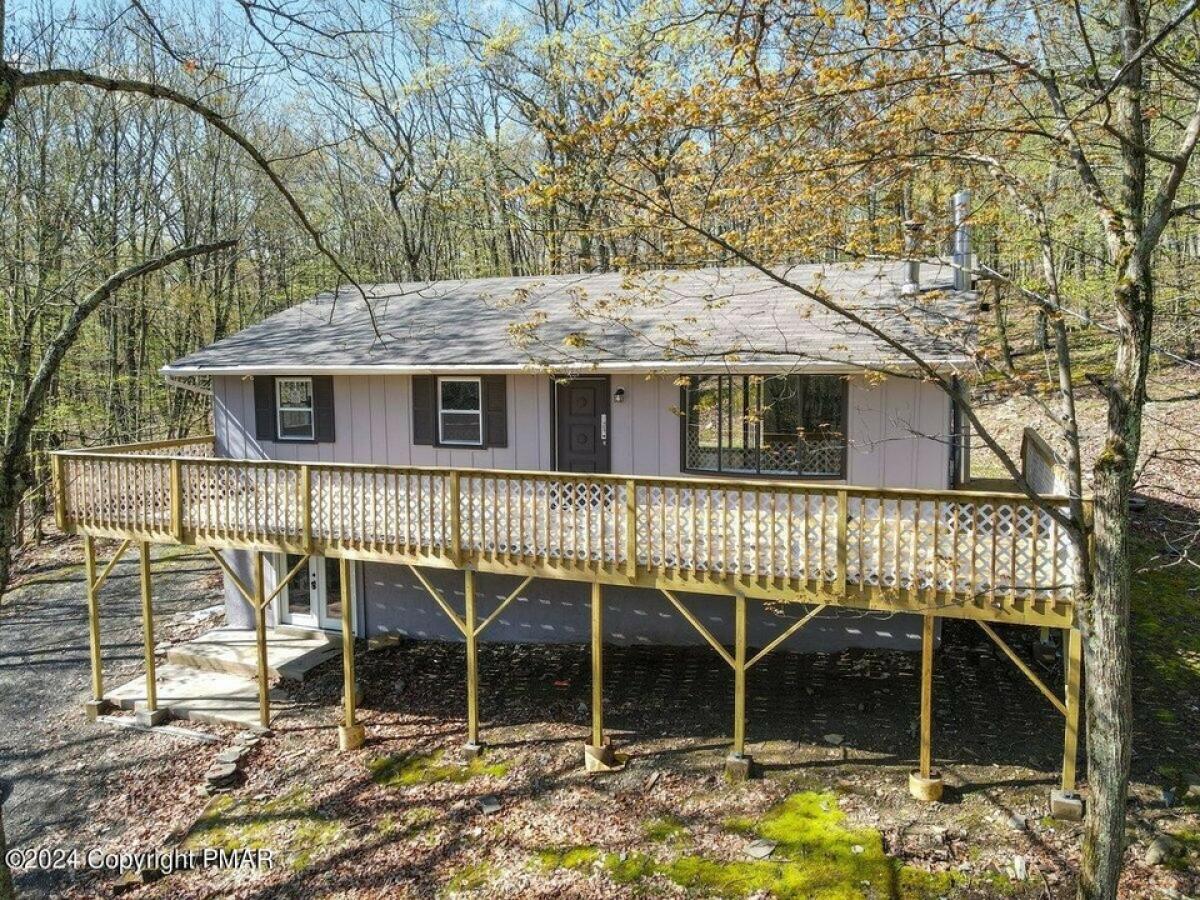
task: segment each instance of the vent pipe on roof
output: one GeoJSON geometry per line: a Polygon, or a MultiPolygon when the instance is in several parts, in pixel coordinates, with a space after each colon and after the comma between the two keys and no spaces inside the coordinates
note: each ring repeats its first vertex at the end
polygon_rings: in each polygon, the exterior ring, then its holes
{"type": "Polygon", "coordinates": [[[971,200],[971,191],[963,189],[953,195],[953,216],[955,229],[953,240],[953,252],[954,286],[956,290],[963,291],[971,290],[973,286],[973,273],[975,266],[974,256],[971,250],[970,228],[969,223],[971,200]]]}
{"type": "Polygon", "coordinates": [[[901,295],[917,295],[920,291],[920,263],[919,246],[923,223],[915,220],[907,220],[903,223],[904,249],[906,264],[905,281],[901,287],[901,295]]]}

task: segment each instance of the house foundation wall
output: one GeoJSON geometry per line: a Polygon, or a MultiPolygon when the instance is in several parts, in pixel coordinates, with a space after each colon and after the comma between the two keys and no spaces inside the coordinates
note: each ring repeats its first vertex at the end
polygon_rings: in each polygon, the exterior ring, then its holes
{"type": "MultiPolygon", "coordinates": [[[[366,639],[393,635],[422,640],[461,641],[463,636],[406,566],[380,563],[354,563],[353,568],[357,585],[356,633],[366,639]]],[[[585,643],[590,640],[589,583],[535,578],[480,637],[481,641],[512,643],[585,643]]],[[[829,608],[786,642],[786,649],[796,652],[833,652],[851,647],[918,650],[921,642],[921,617],[829,608]]],[[[686,646],[704,644],[703,640],[659,592],[647,589],[604,586],[606,644],[686,646]]],[[[811,609],[808,605],[755,603],[748,604],[748,645],[763,647],[811,609]]],[[[733,639],[733,602],[731,597],[685,593],[678,595],[717,638],[728,643],[733,639]]],[[[520,578],[482,573],[477,576],[478,616],[483,620],[520,584],[520,578]]],[[[425,568],[421,572],[456,610],[463,610],[464,577],[460,571],[425,568]]],[[[225,595],[229,626],[253,628],[252,610],[226,577],[225,595]]],[[[245,583],[250,583],[250,553],[242,551],[226,552],[226,558],[245,583]]],[[[268,586],[274,580],[268,565],[268,586]]]]}

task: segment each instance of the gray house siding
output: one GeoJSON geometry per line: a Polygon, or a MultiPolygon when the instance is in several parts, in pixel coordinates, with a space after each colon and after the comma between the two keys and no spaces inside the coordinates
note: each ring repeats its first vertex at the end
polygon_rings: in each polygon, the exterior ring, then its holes
{"type": "MultiPolygon", "coordinates": [[[[452,449],[412,444],[411,377],[402,375],[334,376],[335,441],[315,444],[255,439],[253,381],[239,376],[214,376],[214,421],[219,455],[233,457],[528,470],[554,469],[551,383],[546,375],[507,376],[508,444],[503,448],[452,449]]],[[[885,487],[944,488],[949,484],[949,402],[940,390],[921,381],[898,378],[871,380],[859,375],[849,381],[847,483],[885,487]]],[[[674,477],[682,473],[680,456],[679,389],[671,376],[613,375],[610,389],[626,391],[624,402],[612,404],[610,435],[613,472],[674,477]]],[[[354,566],[357,589],[357,632],[363,637],[393,633],[428,639],[457,640],[461,637],[405,567],[365,562],[354,566]]],[[[588,639],[587,584],[538,580],[490,627],[485,639],[496,641],[582,641],[588,639]]],[[[649,590],[605,588],[607,639],[614,643],[693,644],[703,641],[662,596],[649,590]]],[[[848,646],[918,647],[921,623],[915,618],[830,610],[787,643],[794,650],[834,650],[848,646]]],[[[761,647],[804,610],[771,609],[755,602],[750,608],[750,644],[761,647]]],[[[729,598],[693,596],[687,599],[718,637],[730,629],[729,598]]],[[[480,575],[481,617],[516,585],[509,577],[480,575]]],[[[461,607],[462,574],[443,570],[426,570],[427,576],[461,607]]],[[[226,596],[230,623],[250,627],[253,622],[248,606],[227,579],[226,596]]],[[[234,568],[249,582],[248,554],[228,553],[234,568]]]]}
{"type": "MultiPolygon", "coordinates": [[[[590,586],[582,582],[534,581],[480,636],[483,641],[522,643],[583,643],[590,640],[590,586]]],[[[375,637],[391,634],[425,640],[462,641],[461,635],[406,567],[368,562],[361,567],[365,584],[364,636],[375,637]]],[[[662,595],[650,590],[606,586],[603,590],[605,643],[624,645],[692,645],[704,642],[662,595]]],[[[835,651],[849,646],[917,649],[920,645],[921,625],[920,618],[829,609],[787,641],[786,648],[793,651],[835,651]]],[[[748,645],[763,647],[809,610],[805,607],[752,603],[748,610],[748,645]]],[[[728,597],[688,594],[681,598],[715,636],[730,644],[733,638],[733,600],[728,597]]],[[[479,574],[476,580],[478,615],[486,618],[521,581],[509,576],[479,574]]],[[[464,578],[461,572],[427,569],[423,573],[455,608],[463,609],[464,578]]]]}
{"type": "MultiPolygon", "coordinates": [[[[553,470],[551,386],[545,375],[508,375],[508,446],[503,448],[457,449],[412,444],[411,377],[402,375],[334,376],[336,440],[319,444],[255,439],[253,380],[236,376],[214,376],[214,423],[219,454],[226,457],[528,470],[553,470]]],[[[861,376],[849,378],[847,483],[885,487],[945,488],[948,483],[949,449],[949,401],[937,387],[914,379],[887,378],[875,383],[861,376]]],[[[611,441],[613,472],[670,477],[681,474],[680,448],[679,389],[671,376],[612,376],[611,390],[625,390],[625,402],[612,404],[611,441]]]]}

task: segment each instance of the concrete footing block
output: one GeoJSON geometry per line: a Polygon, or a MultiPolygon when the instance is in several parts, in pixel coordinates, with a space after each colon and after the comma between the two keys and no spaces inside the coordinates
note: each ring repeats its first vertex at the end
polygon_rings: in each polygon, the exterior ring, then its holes
{"type": "Polygon", "coordinates": [[[106,700],[90,700],[85,703],[85,713],[88,721],[94,722],[101,716],[107,713],[111,708],[111,704],[106,700]]]}
{"type": "Polygon", "coordinates": [[[464,762],[468,763],[478,758],[483,754],[484,746],[482,743],[468,742],[461,747],[460,752],[461,757],[464,762]]]}
{"type": "Polygon", "coordinates": [[[168,709],[163,706],[153,710],[142,708],[135,711],[135,720],[139,726],[146,727],[156,727],[167,723],[171,717],[168,709]]]}
{"type": "Polygon", "coordinates": [[[626,754],[619,754],[614,751],[611,743],[606,741],[603,745],[599,746],[584,744],[584,758],[585,770],[590,773],[618,771],[624,768],[629,758],[626,754]]]}
{"type": "Polygon", "coordinates": [[[746,754],[741,755],[731,754],[725,758],[724,770],[727,780],[734,782],[746,781],[752,777],[754,770],[753,758],[746,754]]]}
{"type": "Polygon", "coordinates": [[[348,751],[360,748],[364,744],[365,738],[365,730],[363,726],[358,724],[351,726],[343,725],[339,725],[339,750],[344,751],[348,751]]]}
{"type": "Polygon", "coordinates": [[[932,770],[927,778],[918,771],[914,770],[909,773],[909,786],[910,794],[916,799],[923,802],[937,802],[941,800],[943,793],[943,781],[940,772],[932,770]]]}
{"type": "Polygon", "coordinates": [[[1079,821],[1083,819],[1085,806],[1082,797],[1076,792],[1053,790],[1050,796],[1050,807],[1052,818],[1068,821],[1079,821]]]}

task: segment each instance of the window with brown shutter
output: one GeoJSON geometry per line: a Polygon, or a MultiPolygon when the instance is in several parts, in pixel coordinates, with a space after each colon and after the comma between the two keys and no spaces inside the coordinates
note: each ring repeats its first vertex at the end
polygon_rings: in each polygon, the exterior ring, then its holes
{"type": "Polygon", "coordinates": [[[326,375],[300,376],[275,376],[254,375],[255,431],[258,440],[315,443],[333,442],[335,438],[335,423],[333,377],[326,375]]]}
{"type": "Polygon", "coordinates": [[[452,447],[481,448],[507,446],[507,377],[502,375],[472,376],[449,376],[413,375],[412,380],[413,444],[452,447]]]}
{"type": "Polygon", "coordinates": [[[503,375],[483,376],[484,411],[485,417],[485,445],[491,447],[507,447],[507,399],[506,395],[507,377],[503,375]]]}
{"type": "Polygon", "coordinates": [[[413,413],[412,432],[412,441],[414,445],[434,445],[436,441],[436,414],[435,397],[436,379],[432,376],[415,374],[412,378],[412,409],[413,413]]]}

